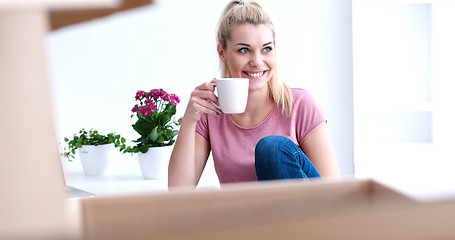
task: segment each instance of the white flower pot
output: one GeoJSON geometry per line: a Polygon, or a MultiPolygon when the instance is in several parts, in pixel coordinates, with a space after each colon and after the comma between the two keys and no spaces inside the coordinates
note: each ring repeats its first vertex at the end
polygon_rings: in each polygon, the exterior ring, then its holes
{"type": "Polygon", "coordinates": [[[79,149],[79,153],[81,162],[85,175],[90,176],[102,176],[106,174],[109,165],[109,161],[112,153],[115,149],[114,143],[110,144],[107,144],[95,146],[93,145],[83,145],[83,147],[79,149]]]}
{"type": "Polygon", "coordinates": [[[140,168],[144,179],[167,179],[168,173],[168,167],[171,154],[173,149],[173,145],[169,146],[159,147],[154,147],[150,148],[145,154],[139,152],[138,157],[140,168]]]}

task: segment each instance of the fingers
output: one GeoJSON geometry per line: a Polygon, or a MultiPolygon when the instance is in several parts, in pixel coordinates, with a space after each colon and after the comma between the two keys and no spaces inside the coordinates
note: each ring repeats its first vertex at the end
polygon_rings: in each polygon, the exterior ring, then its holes
{"type": "Polygon", "coordinates": [[[194,89],[191,95],[187,108],[185,115],[186,115],[195,121],[199,120],[201,115],[205,113],[215,115],[216,115],[222,112],[212,104],[216,102],[217,104],[218,100],[214,93],[215,87],[212,83],[214,83],[215,79],[210,82],[204,83],[194,89]]]}
{"type": "Polygon", "coordinates": [[[207,90],[196,89],[192,92],[191,96],[192,98],[196,98],[200,100],[203,100],[217,102],[217,100],[218,100],[213,91],[207,90]]]}
{"type": "Polygon", "coordinates": [[[189,104],[189,108],[191,105],[191,111],[195,113],[199,116],[203,114],[204,113],[215,115],[217,115],[220,113],[221,113],[219,109],[214,106],[210,100],[203,99],[197,100],[199,99],[194,99],[194,101],[192,100],[190,100],[189,104]]]}
{"type": "Polygon", "coordinates": [[[190,101],[194,101],[196,103],[201,107],[202,107],[202,111],[205,112],[204,110],[207,109],[208,113],[213,114],[213,112],[218,113],[221,111],[212,104],[218,102],[218,100],[213,91],[196,89],[196,90],[192,92],[192,93],[190,101]]]}
{"type": "Polygon", "coordinates": [[[213,93],[215,91],[215,87],[214,83],[216,82],[216,79],[212,79],[210,82],[206,82],[197,87],[196,88],[195,90],[209,91],[213,93]]]}

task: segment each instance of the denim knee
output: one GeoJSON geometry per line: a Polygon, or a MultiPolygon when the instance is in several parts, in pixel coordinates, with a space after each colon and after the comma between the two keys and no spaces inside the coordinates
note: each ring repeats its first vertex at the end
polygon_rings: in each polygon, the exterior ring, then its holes
{"type": "Polygon", "coordinates": [[[258,142],[255,151],[255,163],[256,173],[259,180],[286,179],[299,178],[319,177],[319,174],[312,163],[303,152],[298,145],[286,137],[273,135],[265,137],[258,142]]]}
{"type": "Polygon", "coordinates": [[[263,138],[257,143],[256,147],[255,154],[262,154],[267,156],[274,155],[278,149],[279,150],[284,144],[282,143],[285,142],[289,141],[293,143],[292,141],[287,138],[282,136],[273,135],[271,136],[267,136],[263,138]]]}
{"type": "MultiPolygon", "coordinates": [[[[257,143],[255,153],[255,167],[258,180],[267,180],[289,178],[293,178],[294,173],[289,173],[289,166],[292,165],[294,166],[292,171],[296,171],[300,172],[298,159],[295,155],[298,150],[292,148],[299,148],[289,139],[282,136],[268,136],[263,138],[257,143]]],[[[301,175],[301,172],[296,174],[301,175]]]]}

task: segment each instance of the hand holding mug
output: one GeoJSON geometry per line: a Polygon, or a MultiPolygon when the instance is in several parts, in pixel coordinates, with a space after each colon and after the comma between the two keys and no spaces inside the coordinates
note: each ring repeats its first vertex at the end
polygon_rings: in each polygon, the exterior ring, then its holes
{"type": "Polygon", "coordinates": [[[216,81],[214,78],[211,82],[207,82],[202,84],[195,88],[191,94],[187,108],[183,118],[195,122],[199,120],[202,114],[206,113],[215,115],[222,112],[211,103],[218,101],[216,95],[214,94],[215,88],[212,84],[216,81]]]}

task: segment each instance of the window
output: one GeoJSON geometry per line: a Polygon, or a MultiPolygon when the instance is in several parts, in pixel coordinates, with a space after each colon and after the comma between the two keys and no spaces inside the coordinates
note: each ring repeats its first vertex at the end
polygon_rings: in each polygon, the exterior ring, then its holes
{"type": "Polygon", "coordinates": [[[442,182],[454,182],[454,177],[450,178],[451,172],[447,169],[455,169],[455,156],[449,152],[455,145],[453,138],[455,134],[455,113],[451,105],[455,100],[452,86],[455,79],[455,32],[451,23],[455,22],[455,1],[377,1],[353,0],[353,50],[354,84],[354,154],[355,172],[357,177],[371,177],[400,186],[413,192],[424,191],[434,188],[432,181],[442,182]]]}

